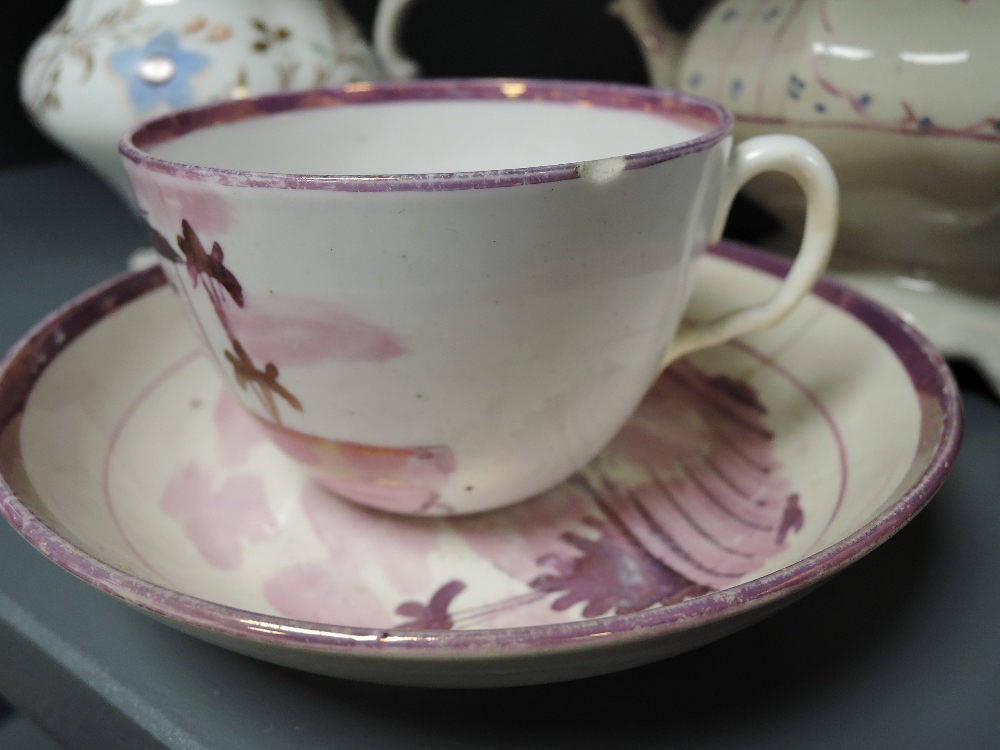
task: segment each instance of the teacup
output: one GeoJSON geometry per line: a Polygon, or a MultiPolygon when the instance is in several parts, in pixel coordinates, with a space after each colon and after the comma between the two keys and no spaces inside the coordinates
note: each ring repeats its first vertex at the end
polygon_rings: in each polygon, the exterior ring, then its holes
{"type": "Polygon", "coordinates": [[[223,103],[154,120],[124,137],[121,148],[130,180],[168,277],[233,394],[279,448],[307,467],[331,492],[362,504],[399,513],[433,515],[479,512],[528,498],[565,479],[588,462],[613,437],[666,365],[679,356],[777,322],[806,294],[827,264],[837,220],[836,178],[817,148],[789,136],[764,136],[732,149],[732,117],[722,106],[693,96],[633,86],[512,80],[455,80],[368,84],[223,103]],[[677,332],[705,246],[719,237],[733,197],[744,182],[767,169],[786,172],[803,186],[810,210],[802,248],[790,274],[772,300],[677,332]]]}

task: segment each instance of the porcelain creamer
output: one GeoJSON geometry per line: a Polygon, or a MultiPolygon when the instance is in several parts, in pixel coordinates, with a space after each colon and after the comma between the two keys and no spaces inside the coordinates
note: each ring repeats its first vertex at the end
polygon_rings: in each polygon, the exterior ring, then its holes
{"type": "Polygon", "coordinates": [[[186,107],[274,92],[381,79],[384,73],[352,19],[332,0],[73,0],[28,52],[21,73],[21,99],[36,125],[69,152],[95,170],[131,204],[132,198],[117,150],[120,135],[144,119],[186,107]]]}

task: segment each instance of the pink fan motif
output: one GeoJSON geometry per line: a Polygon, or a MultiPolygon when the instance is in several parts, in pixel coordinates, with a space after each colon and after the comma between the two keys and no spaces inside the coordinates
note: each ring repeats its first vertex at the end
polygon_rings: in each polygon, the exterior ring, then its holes
{"type": "MultiPolygon", "coordinates": [[[[563,610],[582,603],[582,615],[623,614],[677,601],[737,583],[786,548],[790,533],[801,531],[805,518],[798,499],[773,456],[774,436],[766,424],[766,410],[753,387],[725,376],[709,376],[687,361],[676,364],[657,381],[629,421],[598,458],[569,481],[531,501],[490,517],[453,520],[454,527],[471,547],[537,591],[556,595],[551,606],[563,610]]],[[[472,614],[458,612],[454,616],[457,622],[472,614]]]]}
{"type": "Polygon", "coordinates": [[[685,361],[669,369],[647,396],[637,412],[604,453],[604,461],[625,463],[645,476],[639,481],[623,483],[608,476],[587,478],[607,516],[618,519],[652,555],[691,580],[712,588],[729,586],[762,566],[785,547],[789,531],[800,531],[804,520],[798,499],[773,456],[773,434],[765,423],[766,410],[753,390],[744,383],[722,376],[708,377],[685,361]]]}

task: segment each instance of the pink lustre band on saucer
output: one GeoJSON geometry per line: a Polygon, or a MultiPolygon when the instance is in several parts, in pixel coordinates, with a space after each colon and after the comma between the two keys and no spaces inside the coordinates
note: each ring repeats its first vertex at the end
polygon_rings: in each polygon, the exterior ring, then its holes
{"type": "Polygon", "coordinates": [[[127,159],[147,170],[229,186],[298,189],[314,189],[361,192],[458,190],[525,185],[580,178],[575,163],[490,171],[435,174],[344,175],[277,174],[194,166],[156,158],[145,150],[207,127],[287,112],[351,104],[374,104],[405,101],[464,100],[508,100],[558,102],[586,108],[597,107],[649,113],[702,130],[704,134],[672,146],[625,156],[627,170],[644,167],[705,150],[730,135],[734,117],[722,106],[697,96],[630,85],[500,79],[496,80],[418,81],[382,83],[355,83],[342,88],[282,93],[253,99],[229,101],[205,107],[177,112],[144,124],[121,140],[120,151],[127,159]]]}

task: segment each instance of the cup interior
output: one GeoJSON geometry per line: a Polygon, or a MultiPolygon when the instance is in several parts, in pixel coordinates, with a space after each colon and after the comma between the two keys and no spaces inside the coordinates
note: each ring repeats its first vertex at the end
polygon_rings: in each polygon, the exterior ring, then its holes
{"type": "Polygon", "coordinates": [[[256,102],[268,104],[250,110],[240,102],[202,110],[201,122],[193,114],[167,137],[156,123],[135,133],[131,142],[159,160],[230,171],[305,175],[358,176],[461,173],[528,169],[673,150],[728,128],[726,111],[675,94],[634,87],[600,85],[482,83],[463,87],[425,81],[418,84],[359,85],[351,89],[292,100],[267,97],[256,102]]]}

